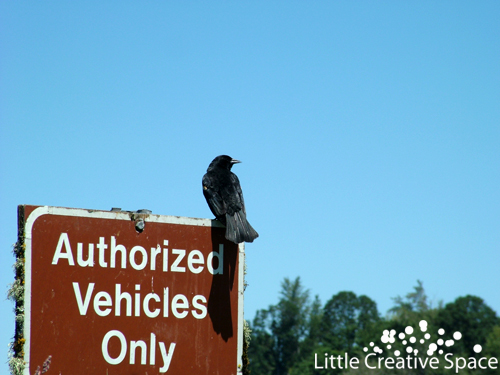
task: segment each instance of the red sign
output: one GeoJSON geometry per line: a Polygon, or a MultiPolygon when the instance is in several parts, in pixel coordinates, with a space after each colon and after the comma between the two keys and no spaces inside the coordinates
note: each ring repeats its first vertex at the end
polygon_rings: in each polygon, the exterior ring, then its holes
{"type": "Polygon", "coordinates": [[[24,223],[26,268],[25,285],[24,359],[27,363],[25,374],[32,373],[48,356],[52,356],[50,371],[57,374],[154,374],[160,373],[183,374],[237,374],[241,369],[243,313],[243,267],[244,247],[227,241],[224,236],[224,228],[213,220],[144,214],[145,228],[138,233],[130,213],[48,207],[24,206],[24,223]]]}

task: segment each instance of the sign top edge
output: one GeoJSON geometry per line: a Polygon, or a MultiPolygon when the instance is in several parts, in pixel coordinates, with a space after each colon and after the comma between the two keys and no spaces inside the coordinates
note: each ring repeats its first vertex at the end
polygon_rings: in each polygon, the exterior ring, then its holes
{"type": "Polygon", "coordinates": [[[52,206],[25,205],[18,205],[26,210],[29,216],[36,216],[31,218],[33,222],[37,218],[43,215],[51,215],[75,217],[83,217],[120,220],[130,220],[134,217],[141,217],[147,222],[151,222],[175,224],[214,227],[223,227],[223,225],[214,219],[186,217],[170,215],[162,215],[154,214],[145,210],[147,212],[129,211],[121,210],[107,211],[95,209],[87,209],[52,206]]]}

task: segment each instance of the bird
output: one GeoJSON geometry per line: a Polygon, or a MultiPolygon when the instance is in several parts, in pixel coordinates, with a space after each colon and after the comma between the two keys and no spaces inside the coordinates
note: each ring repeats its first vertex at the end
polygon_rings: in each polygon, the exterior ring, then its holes
{"type": "Polygon", "coordinates": [[[253,242],[259,235],[248,222],[246,216],[246,211],[241,187],[238,177],[231,170],[234,164],[241,162],[227,155],[218,155],[210,164],[205,175],[202,177],[203,193],[205,198],[211,211],[219,222],[226,226],[225,238],[230,241],[238,244],[242,242],[253,242]]]}

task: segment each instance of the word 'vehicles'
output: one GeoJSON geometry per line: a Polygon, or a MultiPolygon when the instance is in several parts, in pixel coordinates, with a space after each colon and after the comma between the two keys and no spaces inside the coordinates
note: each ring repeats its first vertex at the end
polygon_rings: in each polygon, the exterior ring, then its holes
{"type": "MultiPolygon", "coordinates": [[[[123,315],[129,317],[141,317],[141,310],[147,318],[157,318],[162,311],[162,317],[168,318],[170,311],[176,319],[182,319],[186,317],[190,308],[190,304],[187,297],[182,294],[178,294],[169,299],[169,287],[164,287],[162,297],[154,292],[147,293],[141,303],[140,284],[135,285],[135,294],[133,299],[131,293],[121,291],[121,284],[115,284],[115,289],[114,298],[108,293],[104,291],[100,291],[94,294],[95,283],[88,283],[84,298],[78,282],[73,282],[73,287],[78,308],[80,315],[87,315],[90,303],[93,295],[93,310],[99,316],[108,316],[114,308],[115,316],[123,315]],[[125,314],[122,314],[122,305],[125,305],[125,314]]],[[[191,304],[193,308],[190,313],[197,319],[202,319],[206,317],[207,313],[207,309],[205,305],[207,302],[206,297],[202,295],[195,295],[192,299],[191,304]]]]}

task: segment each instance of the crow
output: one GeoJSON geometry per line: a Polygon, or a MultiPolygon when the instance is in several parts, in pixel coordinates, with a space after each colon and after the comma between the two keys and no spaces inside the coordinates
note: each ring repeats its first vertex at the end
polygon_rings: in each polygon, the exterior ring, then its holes
{"type": "Polygon", "coordinates": [[[225,235],[226,239],[237,244],[243,242],[251,242],[259,236],[246,219],[246,213],[242,191],[238,177],[230,171],[233,165],[241,162],[226,155],[219,155],[210,164],[202,180],[203,189],[203,193],[211,211],[215,215],[216,219],[226,226],[226,231],[225,235]]]}

